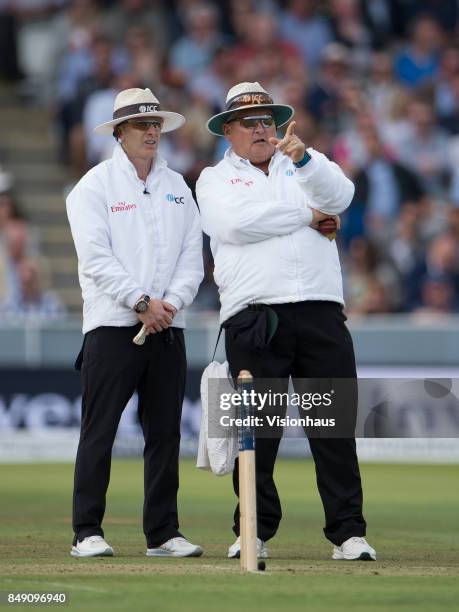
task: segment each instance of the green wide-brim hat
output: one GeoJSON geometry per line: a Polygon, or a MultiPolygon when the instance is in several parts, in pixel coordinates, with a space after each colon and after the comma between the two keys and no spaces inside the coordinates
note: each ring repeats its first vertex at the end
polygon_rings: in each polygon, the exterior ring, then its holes
{"type": "Polygon", "coordinates": [[[227,122],[231,115],[238,111],[248,109],[270,109],[273,115],[276,127],[280,127],[288,122],[294,116],[294,109],[290,105],[282,104],[275,104],[273,100],[266,90],[257,82],[252,83],[248,82],[244,82],[236,85],[229,90],[226,100],[226,107],[224,111],[215,115],[208,120],[207,125],[208,131],[218,136],[224,136],[223,131],[223,125],[227,122]]]}

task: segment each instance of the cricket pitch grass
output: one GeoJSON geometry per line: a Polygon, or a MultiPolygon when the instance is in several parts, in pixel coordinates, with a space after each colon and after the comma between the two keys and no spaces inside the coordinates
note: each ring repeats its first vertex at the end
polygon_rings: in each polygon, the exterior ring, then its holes
{"type": "MultiPolygon", "coordinates": [[[[459,610],[459,467],[452,465],[385,465],[363,464],[361,468],[364,490],[364,511],[368,526],[368,540],[377,549],[377,562],[347,562],[331,560],[331,546],[322,535],[323,513],[316,487],[313,463],[306,460],[279,460],[276,469],[276,480],[282,502],[284,515],[278,535],[269,544],[270,556],[265,573],[241,574],[238,560],[226,559],[227,546],[235,540],[231,530],[234,501],[230,477],[219,478],[196,469],[190,460],[181,462],[179,509],[182,532],[192,541],[202,544],[206,553],[199,559],[148,558],[141,525],[142,509],[142,465],[140,460],[113,462],[104,526],[106,539],[115,548],[114,558],[73,559],[69,554],[71,542],[71,503],[73,466],[69,464],[0,465],[0,591],[65,592],[69,598],[66,610],[182,612],[271,611],[385,610],[428,611],[459,610]]],[[[26,609],[18,605],[5,605],[0,609],[26,609]]]]}

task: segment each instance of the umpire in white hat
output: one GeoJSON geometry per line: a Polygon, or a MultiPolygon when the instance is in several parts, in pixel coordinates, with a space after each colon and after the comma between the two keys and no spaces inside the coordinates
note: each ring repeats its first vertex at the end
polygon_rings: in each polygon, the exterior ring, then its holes
{"type": "MultiPolygon", "coordinates": [[[[241,369],[248,369],[256,379],[280,379],[277,384],[285,387],[289,377],[300,379],[350,379],[351,389],[355,388],[356,369],[352,340],[344,322],[341,268],[334,233],[339,227],[338,215],[348,207],[353,197],[354,187],[338,166],[321,153],[305,146],[294,130],[294,122],[290,123],[283,138],[277,138],[276,130],[292,118],[295,109],[287,105],[275,103],[268,92],[258,82],[237,84],[228,93],[225,110],[208,120],[207,127],[212,133],[226,138],[231,145],[220,164],[203,170],[196,189],[204,231],[210,236],[221,303],[220,319],[226,331],[226,352],[232,376],[236,377],[241,369]]],[[[365,540],[366,524],[362,514],[362,491],[353,428],[349,428],[345,436],[327,437],[310,436],[309,442],[316,467],[318,486],[325,512],[325,535],[334,544],[333,559],[375,559],[375,552],[365,540]]],[[[260,434],[256,441],[258,557],[268,557],[266,542],[276,534],[282,514],[273,474],[280,438],[277,431],[270,438],[260,434]]],[[[233,529],[238,539],[229,549],[228,557],[238,557],[240,553],[239,528],[239,510],[236,506],[233,529]]],[[[234,489],[238,495],[238,463],[233,473],[234,489]]],[[[351,425],[355,414],[351,406],[351,425]]]]}
{"type": "Polygon", "coordinates": [[[182,115],[162,110],[159,102],[150,90],[133,88],[120,92],[116,98],[112,119],[96,128],[97,133],[113,134],[117,142],[112,158],[91,169],[77,184],[67,198],[67,212],[78,257],[79,278],[83,296],[83,323],[84,343],[76,365],[81,370],[83,391],[81,432],[76,461],[73,503],[73,528],[75,534],[71,554],[77,557],[113,555],[113,548],[105,541],[102,524],[110,475],[112,446],[124,407],[134,392],[138,392],[138,413],[144,437],[144,502],[143,523],[148,556],[200,556],[202,548],[187,541],[180,532],[177,512],[178,466],[181,410],[184,393],[186,362],[183,329],[185,325],[184,310],[193,300],[203,276],[201,227],[197,206],[182,177],[170,169],[158,151],[162,134],[179,128],[186,121],[182,115]],[[148,334],[142,346],[132,343],[143,324],[148,334]]]}

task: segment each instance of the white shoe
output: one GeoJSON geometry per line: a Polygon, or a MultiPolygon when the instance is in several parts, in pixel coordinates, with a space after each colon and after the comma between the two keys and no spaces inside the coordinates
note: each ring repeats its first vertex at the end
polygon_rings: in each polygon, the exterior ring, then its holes
{"type": "Polygon", "coordinates": [[[203,553],[203,549],[200,545],[195,545],[191,543],[183,537],[176,537],[169,540],[157,548],[148,548],[145,556],[162,557],[200,557],[203,553]]]}
{"type": "MultiPolygon", "coordinates": [[[[257,558],[262,559],[269,559],[269,552],[267,547],[264,541],[257,537],[257,558]]],[[[240,558],[240,535],[234,543],[229,547],[228,552],[228,558],[240,558]]]]}
{"type": "Polygon", "coordinates": [[[340,546],[334,546],[332,558],[335,560],[364,560],[368,561],[372,560],[376,560],[376,551],[369,545],[364,537],[351,537],[340,546]]]}
{"type": "Polygon", "coordinates": [[[113,548],[106,542],[102,536],[98,535],[95,535],[84,538],[81,542],[78,540],[76,545],[72,547],[70,554],[75,557],[111,556],[114,554],[113,548]]]}

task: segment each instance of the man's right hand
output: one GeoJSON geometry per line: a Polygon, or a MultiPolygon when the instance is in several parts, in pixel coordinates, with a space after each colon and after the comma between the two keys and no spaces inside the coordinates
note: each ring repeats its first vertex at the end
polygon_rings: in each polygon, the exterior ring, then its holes
{"type": "Polygon", "coordinates": [[[137,314],[139,319],[147,328],[148,333],[153,333],[160,332],[168,328],[173,323],[173,317],[171,311],[167,309],[162,301],[158,299],[151,299],[149,303],[147,311],[145,313],[137,314]]]}

